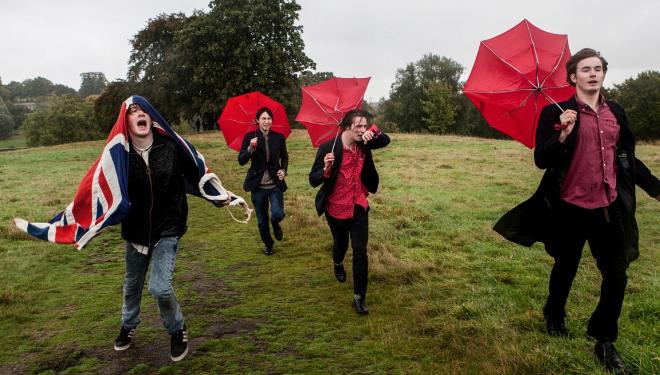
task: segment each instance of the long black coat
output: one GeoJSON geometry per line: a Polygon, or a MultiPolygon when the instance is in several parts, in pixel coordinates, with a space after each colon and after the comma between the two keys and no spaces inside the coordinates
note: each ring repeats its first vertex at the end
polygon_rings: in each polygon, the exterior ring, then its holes
{"type": "MultiPolygon", "coordinates": [[[[543,108],[536,133],[535,162],[538,167],[546,170],[539,186],[533,196],[504,215],[494,226],[494,230],[511,241],[526,246],[530,246],[537,241],[547,244],[557,235],[562,219],[557,217],[555,209],[560,198],[561,185],[573,157],[580,124],[578,116],[574,129],[563,144],[559,140],[560,132],[554,129],[554,125],[558,123],[561,112],[554,104],[543,108]]],[[[615,102],[607,101],[608,106],[614,114],[620,126],[619,141],[616,152],[617,174],[617,191],[622,210],[625,248],[628,262],[635,260],[639,256],[638,239],[638,229],[635,217],[636,202],[635,185],[639,186],[652,197],[660,196],[660,182],[639,159],[635,158],[635,140],[630,128],[623,108],[615,102]]],[[[578,111],[578,106],[575,97],[559,104],[563,108],[578,111]]]]}
{"type": "Polygon", "coordinates": [[[251,164],[244,181],[244,191],[254,191],[258,186],[267,168],[271,177],[279,189],[283,192],[287,190],[287,186],[284,180],[279,180],[277,173],[281,168],[286,172],[288,168],[288,155],[285,138],[283,135],[277,132],[270,130],[268,139],[269,153],[269,157],[266,161],[266,152],[263,134],[260,130],[246,134],[243,139],[241,149],[238,156],[239,165],[244,165],[251,159],[251,164]],[[251,139],[255,137],[255,133],[257,138],[257,149],[251,153],[247,150],[251,139]]]}
{"type": "MultiPolygon", "coordinates": [[[[327,180],[323,177],[325,163],[323,159],[327,153],[332,152],[332,147],[334,142],[334,138],[323,144],[319,148],[313,165],[309,174],[309,180],[312,187],[316,187],[323,184],[317,193],[315,201],[315,205],[319,216],[325,212],[325,201],[334,188],[342,161],[343,149],[343,144],[340,135],[334,147],[335,158],[330,176],[327,180]]],[[[379,183],[379,176],[374,164],[371,150],[384,147],[389,144],[390,138],[383,132],[365,144],[362,141],[356,144],[363,150],[365,157],[363,168],[361,174],[361,179],[367,189],[371,194],[376,193],[379,183]]]]}

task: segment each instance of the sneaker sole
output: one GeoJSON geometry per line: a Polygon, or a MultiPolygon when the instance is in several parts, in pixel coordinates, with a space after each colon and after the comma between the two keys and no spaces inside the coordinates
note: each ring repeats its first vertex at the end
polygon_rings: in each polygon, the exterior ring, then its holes
{"type": "Polygon", "coordinates": [[[176,357],[171,356],[172,361],[177,362],[182,360],[188,353],[188,347],[186,347],[185,351],[180,355],[176,357]]]}
{"type": "Polygon", "coordinates": [[[128,344],[120,347],[121,346],[114,345],[114,350],[117,351],[123,351],[131,347],[131,343],[128,344]]]}

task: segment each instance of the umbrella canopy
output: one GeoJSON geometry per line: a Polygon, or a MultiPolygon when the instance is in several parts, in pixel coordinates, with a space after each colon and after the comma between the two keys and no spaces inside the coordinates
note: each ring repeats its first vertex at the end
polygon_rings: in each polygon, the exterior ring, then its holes
{"type": "Polygon", "coordinates": [[[257,91],[230,98],[217,122],[228,146],[239,153],[244,135],[250,132],[256,132],[258,126],[255,118],[257,110],[264,107],[268,108],[273,112],[272,130],[282,134],[287,138],[291,132],[291,130],[284,106],[273,99],[257,91]]]}
{"type": "Polygon", "coordinates": [[[536,128],[541,109],[546,105],[567,99],[575,93],[575,89],[567,83],[565,65],[570,56],[567,35],[549,33],[537,28],[527,20],[523,20],[511,29],[495,37],[481,42],[473,68],[463,90],[464,94],[469,98],[492,127],[510,136],[532,149],[535,145],[536,128]]]}
{"type": "Polygon", "coordinates": [[[330,79],[317,84],[302,87],[302,103],[296,121],[302,123],[307,130],[314,147],[318,147],[322,143],[338,135],[338,126],[346,112],[361,107],[363,99],[370,77],[362,78],[346,78],[334,77],[330,79]]]}

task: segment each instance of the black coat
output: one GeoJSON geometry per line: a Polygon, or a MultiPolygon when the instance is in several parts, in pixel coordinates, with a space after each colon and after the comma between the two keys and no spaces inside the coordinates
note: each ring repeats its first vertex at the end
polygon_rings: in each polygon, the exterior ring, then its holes
{"type": "Polygon", "coordinates": [[[282,169],[286,172],[288,168],[288,155],[285,138],[282,134],[270,130],[268,139],[269,151],[269,157],[266,161],[266,154],[265,143],[262,131],[258,130],[246,134],[243,139],[241,149],[238,156],[239,165],[245,165],[250,159],[251,163],[244,181],[244,191],[254,191],[258,186],[267,168],[271,177],[279,189],[283,192],[287,190],[286,182],[277,178],[277,171],[282,169]],[[257,148],[251,154],[248,150],[251,138],[258,137],[257,148]]]}
{"type": "Polygon", "coordinates": [[[122,238],[130,242],[150,247],[156,244],[161,237],[182,236],[186,231],[188,210],[186,192],[191,190],[187,187],[186,176],[191,182],[199,179],[196,165],[192,161],[171,139],[154,131],[154,139],[152,147],[149,153],[149,167],[131,145],[129,154],[128,187],[128,194],[130,202],[130,210],[127,216],[121,223],[122,238]]]}
{"type": "MultiPolygon", "coordinates": [[[[561,112],[554,104],[543,108],[536,133],[535,162],[538,167],[546,170],[539,186],[533,196],[507,213],[496,223],[493,229],[511,241],[526,246],[530,246],[537,241],[549,244],[557,235],[562,219],[556,215],[562,184],[573,157],[580,124],[578,116],[574,129],[563,144],[559,140],[560,132],[554,129],[554,125],[558,123],[561,112]]],[[[652,197],[660,196],[660,182],[639,159],[635,158],[635,140],[630,128],[623,108],[613,101],[606,101],[617,120],[620,127],[619,140],[616,151],[617,175],[617,193],[622,212],[625,249],[628,262],[635,260],[639,255],[638,240],[638,229],[635,217],[636,202],[635,185],[639,186],[652,197]]],[[[573,98],[559,104],[563,108],[578,111],[577,100],[573,98]]]]}
{"type": "MultiPolygon", "coordinates": [[[[330,177],[326,180],[323,176],[324,168],[324,156],[331,151],[334,142],[334,138],[323,144],[319,148],[313,165],[309,174],[309,180],[312,187],[316,187],[323,184],[316,195],[315,204],[319,216],[325,212],[325,201],[334,188],[342,161],[343,149],[343,145],[340,134],[334,147],[335,160],[334,160],[330,177]]],[[[383,132],[365,144],[361,141],[356,145],[361,148],[365,155],[364,163],[361,174],[361,179],[367,189],[371,194],[376,193],[379,182],[379,176],[374,164],[371,150],[384,147],[389,144],[390,138],[383,132]]]]}

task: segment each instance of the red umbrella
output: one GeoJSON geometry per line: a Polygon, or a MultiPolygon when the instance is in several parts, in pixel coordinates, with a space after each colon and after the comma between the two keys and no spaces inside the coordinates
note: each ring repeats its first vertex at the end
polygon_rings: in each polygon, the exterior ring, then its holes
{"type": "Polygon", "coordinates": [[[361,107],[363,99],[370,77],[362,78],[344,78],[335,77],[317,84],[302,87],[302,103],[296,120],[305,126],[314,147],[318,147],[322,143],[336,136],[339,130],[338,126],[347,111],[361,107]]]}
{"type": "Polygon", "coordinates": [[[291,131],[284,106],[273,99],[257,91],[230,98],[217,122],[228,146],[235,151],[240,151],[242,141],[246,133],[251,132],[256,132],[258,127],[255,118],[256,113],[260,108],[267,107],[273,112],[273,120],[271,129],[288,137],[291,131]]]}
{"type": "Polygon", "coordinates": [[[548,104],[564,100],[575,93],[575,89],[566,82],[565,64],[570,56],[567,35],[548,33],[536,27],[525,19],[511,29],[495,37],[481,42],[473,68],[463,90],[464,94],[469,98],[492,127],[510,136],[530,148],[535,147],[535,136],[538,119],[541,109],[548,104]]]}

